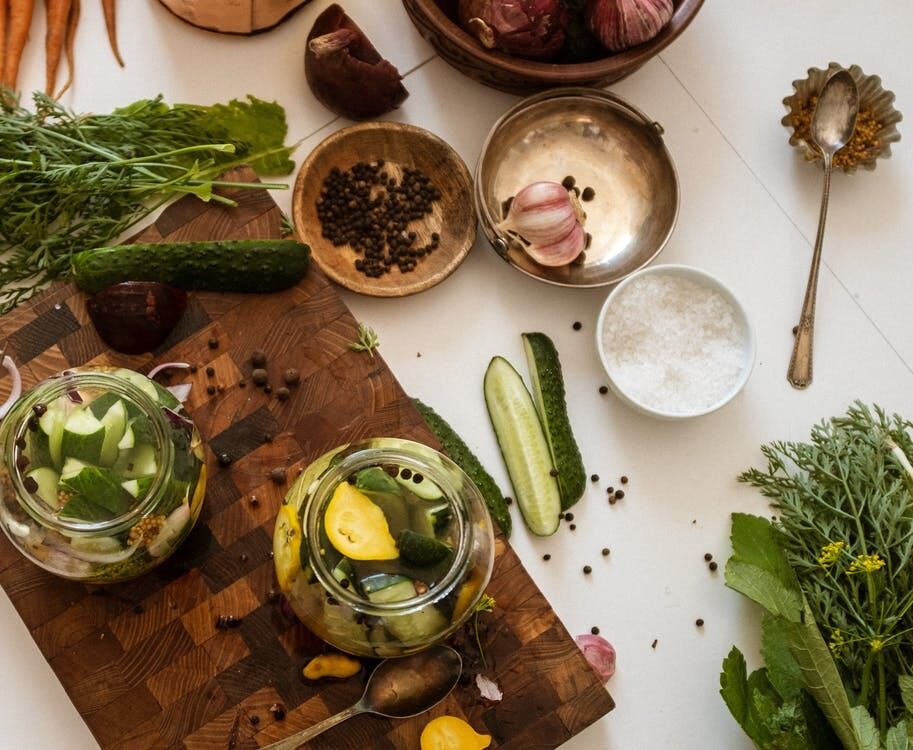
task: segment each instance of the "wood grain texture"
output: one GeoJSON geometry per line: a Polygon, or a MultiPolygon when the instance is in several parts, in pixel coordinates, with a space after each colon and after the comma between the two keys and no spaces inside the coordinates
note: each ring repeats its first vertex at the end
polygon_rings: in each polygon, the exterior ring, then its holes
{"type": "MultiPolygon", "coordinates": [[[[177,373],[171,382],[193,382],[189,407],[207,444],[208,491],[199,523],[172,559],[140,579],[108,587],[94,587],[56,579],[17,554],[4,535],[0,535],[0,582],[103,750],[162,748],[255,750],[341,710],[361,696],[363,678],[332,684],[306,684],[300,677],[301,666],[324,645],[297,622],[286,617],[276,601],[270,539],[275,516],[285,489],[268,478],[271,467],[286,466],[290,482],[298,468],[341,443],[384,434],[436,443],[382,359],[351,351],[346,344],[356,335],[356,323],[322,273],[313,267],[298,287],[272,296],[191,294],[190,319],[156,355],[129,357],[106,351],[87,322],[82,295],[70,286],[57,286],[0,319],[0,335],[20,364],[25,387],[68,366],[118,364],[146,372],[154,363],[179,359],[199,364],[195,374],[177,373]],[[266,350],[276,386],[285,367],[298,367],[303,380],[285,403],[251,386],[249,354],[255,347],[266,350]],[[229,614],[241,620],[237,628],[217,629],[217,618],[229,614]],[[229,452],[234,462],[222,469],[215,459],[216,452],[229,452]],[[271,710],[278,705],[286,712],[280,720],[271,710]]],[[[554,748],[610,710],[613,702],[509,546],[499,537],[490,592],[498,601],[498,617],[490,616],[485,648],[491,671],[504,689],[504,700],[496,705],[481,699],[474,684],[460,687],[431,714],[398,723],[364,715],[334,729],[307,746],[317,750],[417,750],[420,731],[430,717],[446,713],[467,717],[478,730],[493,735],[492,748],[554,748]]],[[[279,209],[262,194],[232,191],[241,204],[237,213],[187,197],[174,205],[138,237],[145,241],[279,236],[279,209]]],[[[255,180],[250,171],[238,170],[232,179],[255,180]]]]}
{"type": "Polygon", "coordinates": [[[426,290],[447,278],[465,258],[475,241],[477,224],[473,208],[472,180],[464,162],[447,143],[428,131],[408,124],[372,121],[354,125],[335,132],[319,144],[303,162],[294,187],[293,217],[304,242],[310,245],[314,259],[326,275],[339,284],[353,291],[370,296],[395,297],[410,295],[426,290]],[[355,261],[360,257],[349,245],[337,247],[323,237],[316,206],[324,181],[334,167],[346,170],[360,162],[386,161],[384,171],[399,181],[403,167],[418,168],[441,193],[441,199],[433,204],[431,213],[409,224],[408,230],[416,232],[415,247],[426,245],[434,232],[440,234],[440,246],[433,252],[421,258],[413,271],[403,274],[394,265],[388,273],[376,278],[369,278],[355,268],[355,261]]]}

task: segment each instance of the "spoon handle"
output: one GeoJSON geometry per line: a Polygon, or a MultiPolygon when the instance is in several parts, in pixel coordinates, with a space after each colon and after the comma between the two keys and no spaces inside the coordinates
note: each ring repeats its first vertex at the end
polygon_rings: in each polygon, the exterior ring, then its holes
{"type": "Polygon", "coordinates": [[[795,388],[803,389],[811,384],[813,372],[813,341],[817,286],[820,266],[828,205],[832,165],[832,158],[830,154],[824,154],[824,185],[817,233],[806,291],[787,375],[788,382],[795,388]]]}
{"type": "Polygon", "coordinates": [[[366,710],[360,702],[306,729],[300,731],[284,739],[260,749],[262,750],[295,750],[307,742],[340,723],[366,710]]]}

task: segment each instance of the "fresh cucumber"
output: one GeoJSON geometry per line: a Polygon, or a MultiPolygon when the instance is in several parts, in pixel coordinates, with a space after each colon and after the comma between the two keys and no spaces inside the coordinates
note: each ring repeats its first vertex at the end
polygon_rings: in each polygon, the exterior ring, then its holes
{"type": "Polygon", "coordinates": [[[92,464],[99,464],[106,433],[105,426],[87,409],[79,409],[69,414],[66,419],[62,433],[61,454],[68,458],[74,458],[92,464]]]}
{"type": "Polygon", "coordinates": [[[60,480],[60,488],[76,496],[83,496],[95,504],[103,507],[116,516],[125,513],[133,504],[135,499],[121,484],[120,478],[108,469],[92,466],[86,466],[73,476],[65,477],[60,480]]]}
{"type": "Polygon", "coordinates": [[[233,240],[122,245],[87,250],[76,254],[71,262],[75,284],[83,291],[95,293],[112,285],[126,281],[155,281],[179,288],[232,292],[274,292],[293,286],[301,279],[308,267],[310,250],[307,245],[291,240],[233,240]]]}
{"type": "Polygon", "coordinates": [[[373,466],[361,470],[357,473],[355,484],[356,488],[362,491],[376,491],[392,493],[398,492],[398,487],[395,480],[383,469],[378,466],[373,466]]]}
{"type": "Polygon", "coordinates": [[[413,399],[414,404],[427,425],[441,444],[446,454],[468,475],[480,492],[485,501],[491,515],[505,536],[509,537],[513,525],[505,498],[494,480],[466,444],[447,422],[431,408],[417,399],[413,399]]]}
{"type": "Polygon", "coordinates": [[[124,479],[130,479],[155,475],[158,469],[157,458],[154,447],[146,443],[141,443],[132,449],[122,452],[114,467],[115,471],[121,474],[124,479]]]}
{"type": "Polygon", "coordinates": [[[59,507],[58,490],[59,475],[54,469],[47,467],[40,467],[27,472],[26,477],[30,478],[38,485],[35,493],[42,501],[52,508],[59,507]]]}
{"type": "Polygon", "coordinates": [[[397,544],[402,559],[411,564],[424,567],[434,565],[441,562],[452,554],[451,548],[433,537],[414,532],[410,529],[404,529],[399,535],[397,544]]]}
{"type": "Polygon", "coordinates": [[[400,579],[398,578],[382,588],[378,588],[367,594],[368,598],[372,603],[379,604],[391,603],[409,600],[417,596],[412,580],[405,578],[400,579]]]}
{"type": "Polygon", "coordinates": [[[574,438],[567,411],[565,389],[559,356],[551,339],[542,332],[522,333],[523,342],[529,369],[532,393],[556,471],[562,510],[567,510],[581,498],[586,488],[586,473],[579,448],[574,438]]]}
{"type": "Polygon", "coordinates": [[[116,400],[99,420],[104,427],[105,433],[100,455],[100,465],[109,467],[113,465],[118,458],[119,444],[125,433],[127,422],[127,414],[125,405],[122,400],[116,400]]]}
{"type": "Polygon", "coordinates": [[[532,533],[543,537],[557,532],[561,510],[561,498],[554,472],[554,467],[546,438],[533,402],[519,374],[507,360],[498,356],[491,360],[484,378],[484,394],[489,415],[513,486],[516,499],[526,524],[532,533]]]}

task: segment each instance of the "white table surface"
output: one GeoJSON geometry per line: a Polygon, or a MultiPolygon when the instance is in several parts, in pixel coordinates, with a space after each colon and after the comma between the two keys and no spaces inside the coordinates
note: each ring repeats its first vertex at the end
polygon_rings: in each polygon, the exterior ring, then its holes
{"type": "MultiPolygon", "coordinates": [[[[462,434],[506,491],[509,486],[485,411],[480,387],[487,361],[497,353],[523,365],[520,332],[539,329],[553,336],[564,364],[571,417],[588,471],[602,476],[574,510],[579,528],[545,539],[532,539],[515,515],[514,547],[572,635],[597,625],[618,651],[618,671],[609,684],[617,709],[563,746],[567,750],[695,749],[736,750],[750,747],[717,695],[720,661],[735,642],[756,662],[760,613],[708,571],[702,555],[711,551],[722,564],[727,556],[730,511],[765,512],[761,496],[735,482],[737,472],[760,460],[759,443],[776,438],[804,438],[814,420],[841,412],[857,396],[913,416],[913,274],[911,190],[913,183],[913,144],[907,135],[874,173],[835,176],[819,297],[815,384],[806,392],[793,391],[784,380],[792,333],[802,298],[816,225],[821,177],[786,144],[781,100],[809,66],[858,63],[898,94],[898,108],[913,116],[913,71],[906,54],[913,42],[913,0],[708,1],[686,34],[643,69],[611,88],[662,123],[681,178],[680,222],[660,261],[694,264],[721,276],[747,305],[759,340],[756,370],[743,394],[717,414],[684,423],[656,422],[597,392],[604,380],[594,348],[594,323],[606,290],[574,291],[542,285],[509,268],[481,239],[461,268],[440,286],[410,299],[380,300],[342,293],[352,312],[379,332],[382,353],[408,392],[434,406],[462,434]],[[625,499],[610,508],[603,488],[624,473],[630,477],[625,499]],[[595,568],[588,578],[580,570],[587,562],[595,568]]],[[[317,0],[276,31],[250,39],[217,36],[182,24],[154,0],[119,2],[120,41],[127,68],[117,69],[107,47],[99,3],[85,1],[78,39],[76,84],[64,101],[79,111],[101,111],[162,92],[168,101],[211,103],[250,93],[285,105],[299,161],[322,137],[345,125],[314,100],[304,81],[302,57],[306,33],[328,0],[317,0]]],[[[347,0],[345,7],[404,76],[411,97],[390,118],[425,126],[451,143],[471,167],[493,121],[517,99],[470,81],[441,61],[414,30],[397,0],[347,0]]],[[[0,597],[3,691],[0,710],[1,748],[79,750],[98,747],[4,594],[0,597]]],[[[39,7],[20,82],[25,91],[43,85],[43,23],[39,7]]],[[[287,209],[291,192],[276,192],[278,203],[287,209]]]]}

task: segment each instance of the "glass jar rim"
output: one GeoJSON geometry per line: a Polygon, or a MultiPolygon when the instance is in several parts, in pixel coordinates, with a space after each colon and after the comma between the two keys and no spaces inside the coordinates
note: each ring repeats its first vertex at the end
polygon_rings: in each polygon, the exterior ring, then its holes
{"type": "Polygon", "coordinates": [[[449,592],[467,567],[472,546],[469,500],[460,492],[479,493],[468,476],[454,463],[445,456],[423,444],[398,438],[394,439],[398,447],[377,445],[379,439],[369,440],[346,447],[355,449],[325,471],[309,489],[304,512],[305,537],[312,572],[325,590],[338,601],[365,615],[374,616],[406,615],[411,614],[438,600],[449,592]],[[319,528],[321,513],[331,498],[333,490],[353,472],[367,467],[394,463],[400,464],[420,473],[442,490],[459,524],[459,542],[452,562],[445,576],[426,592],[400,602],[374,603],[358,595],[350,588],[343,587],[326,566],[320,548],[319,528]],[[439,460],[439,466],[408,450],[410,446],[417,446],[424,452],[433,452],[439,460]],[[459,491],[452,489],[454,483],[450,471],[460,478],[459,491]]]}
{"type": "Polygon", "coordinates": [[[167,434],[169,426],[161,410],[162,406],[134,383],[115,373],[118,368],[104,369],[86,369],[65,370],[40,382],[20,397],[2,421],[3,444],[2,455],[7,464],[10,479],[21,506],[39,525],[76,536],[120,533],[130,527],[157,504],[168,485],[168,474],[174,458],[174,448],[167,434]],[[55,514],[47,504],[39,500],[25,488],[20,473],[13,458],[16,440],[24,434],[34,406],[44,400],[54,400],[74,388],[87,386],[111,389],[133,402],[150,422],[156,442],[156,454],[160,458],[154,478],[144,498],[128,511],[114,518],[97,522],[69,521],[55,514]]]}

